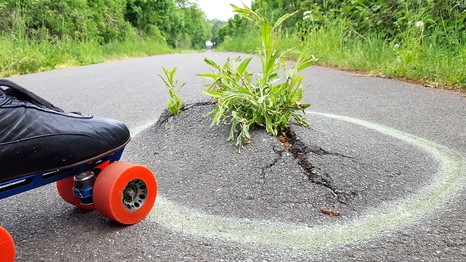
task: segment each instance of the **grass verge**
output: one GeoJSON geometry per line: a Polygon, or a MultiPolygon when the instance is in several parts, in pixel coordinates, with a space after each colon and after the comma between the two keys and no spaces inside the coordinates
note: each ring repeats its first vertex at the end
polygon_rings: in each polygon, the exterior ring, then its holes
{"type": "Polygon", "coordinates": [[[13,75],[25,74],[43,71],[58,69],[66,67],[78,66],[98,63],[102,62],[130,57],[138,57],[170,53],[175,51],[157,40],[136,38],[122,42],[116,42],[103,45],[93,42],[81,42],[71,41],[54,44],[46,42],[37,42],[24,39],[15,39],[14,37],[0,36],[0,67],[0,77],[5,77],[13,75]]]}
{"type": "MultiPolygon", "coordinates": [[[[373,35],[362,36],[355,33],[351,34],[344,25],[336,23],[324,28],[309,31],[303,37],[296,34],[285,35],[283,32],[279,41],[279,49],[284,50],[295,47],[299,50],[310,50],[318,60],[317,65],[336,67],[347,70],[360,71],[375,75],[413,81],[431,87],[443,88],[466,91],[466,43],[456,42],[452,44],[442,42],[433,37],[425,36],[422,43],[408,39],[399,40],[400,44],[395,40],[390,42],[383,38],[373,35]]],[[[260,43],[250,35],[227,38],[218,49],[227,51],[252,52],[260,47],[260,43]]]]}

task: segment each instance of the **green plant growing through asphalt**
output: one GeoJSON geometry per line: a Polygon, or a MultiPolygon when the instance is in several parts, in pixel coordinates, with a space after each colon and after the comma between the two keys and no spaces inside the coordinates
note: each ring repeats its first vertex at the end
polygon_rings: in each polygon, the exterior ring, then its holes
{"type": "Polygon", "coordinates": [[[170,99],[167,101],[167,105],[169,113],[174,116],[175,116],[181,113],[182,107],[186,104],[179,98],[178,94],[180,90],[184,87],[186,83],[182,83],[178,88],[178,81],[175,80],[176,67],[170,70],[166,69],[167,68],[162,67],[163,70],[165,75],[165,79],[162,75],[159,75],[166,87],[169,92],[170,99]]]}
{"type": "Polygon", "coordinates": [[[265,127],[267,132],[275,136],[287,129],[290,124],[291,116],[298,123],[305,126],[309,126],[308,122],[300,113],[310,106],[310,104],[301,103],[303,91],[302,82],[304,78],[298,72],[312,65],[316,60],[306,52],[302,52],[291,70],[287,70],[284,57],[291,49],[284,52],[274,49],[274,33],[284,21],[293,15],[288,13],[279,18],[272,27],[268,19],[257,14],[245,5],[241,8],[231,4],[236,13],[251,21],[261,29],[262,41],[262,48],[259,53],[262,68],[261,73],[256,76],[246,70],[253,57],[243,59],[239,58],[233,61],[228,60],[223,66],[205,57],[205,61],[211,68],[212,74],[198,74],[212,81],[204,93],[211,97],[217,105],[208,115],[214,115],[212,126],[223,122],[231,125],[228,140],[236,139],[236,145],[240,147],[251,140],[250,129],[255,126],[265,127]]]}

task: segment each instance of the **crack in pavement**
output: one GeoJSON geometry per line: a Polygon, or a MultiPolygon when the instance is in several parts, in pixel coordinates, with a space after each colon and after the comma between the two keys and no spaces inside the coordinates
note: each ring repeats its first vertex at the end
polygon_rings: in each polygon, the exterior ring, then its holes
{"type": "Polygon", "coordinates": [[[271,161],[273,162],[269,164],[264,167],[262,167],[261,174],[264,179],[265,179],[265,172],[269,169],[276,165],[279,161],[283,159],[283,155],[282,155],[284,151],[283,150],[281,151],[275,149],[277,148],[273,148],[274,153],[278,155],[278,156],[271,161]]]}
{"type": "Polygon", "coordinates": [[[292,129],[291,126],[285,133],[289,142],[292,146],[291,151],[295,151],[299,153],[308,154],[310,153],[321,156],[330,155],[347,158],[352,159],[354,158],[352,156],[348,156],[340,153],[335,152],[331,152],[322,148],[322,147],[310,145],[306,145],[292,129]]]}
{"type": "Polygon", "coordinates": [[[267,170],[268,170],[275,166],[279,161],[283,159],[283,153],[286,151],[283,149],[277,149],[274,145],[273,149],[274,153],[278,156],[273,159],[271,163],[263,167],[262,166],[260,177],[261,175],[262,182],[260,188],[261,186],[261,191],[263,191],[266,189],[264,188],[267,180],[266,175],[267,170]]]}
{"type": "Polygon", "coordinates": [[[307,156],[310,154],[315,154],[320,156],[329,155],[340,157],[348,158],[353,160],[353,157],[344,155],[342,154],[328,151],[320,147],[315,147],[305,144],[290,127],[288,130],[284,132],[284,138],[279,139],[282,143],[285,149],[291,153],[305,172],[311,182],[326,188],[334,195],[339,203],[347,205],[350,200],[358,195],[359,193],[355,191],[351,191],[343,190],[335,186],[329,173],[321,173],[319,168],[313,165],[309,160],[307,156]]]}

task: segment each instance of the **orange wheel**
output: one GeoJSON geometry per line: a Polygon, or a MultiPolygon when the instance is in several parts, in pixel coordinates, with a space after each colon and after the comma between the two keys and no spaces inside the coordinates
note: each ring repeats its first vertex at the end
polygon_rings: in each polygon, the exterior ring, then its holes
{"type": "Polygon", "coordinates": [[[116,162],[111,164],[98,175],[94,185],[93,194],[94,204],[97,211],[105,217],[123,224],[129,225],[137,223],[147,216],[155,203],[157,192],[157,184],[154,174],[146,167],[126,162],[116,162]]]}
{"type": "Polygon", "coordinates": [[[2,227],[0,227],[0,261],[5,262],[14,262],[15,258],[15,246],[14,241],[10,234],[2,227]]]}

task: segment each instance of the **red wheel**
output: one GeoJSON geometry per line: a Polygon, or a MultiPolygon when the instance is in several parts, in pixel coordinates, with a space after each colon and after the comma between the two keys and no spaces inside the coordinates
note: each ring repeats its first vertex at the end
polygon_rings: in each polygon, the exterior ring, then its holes
{"type": "Polygon", "coordinates": [[[105,217],[123,224],[129,225],[137,223],[146,217],[152,208],[156,198],[157,192],[157,185],[155,177],[150,170],[146,167],[126,162],[116,162],[111,164],[99,174],[94,185],[93,194],[94,204],[97,211],[105,217]]]}
{"type": "Polygon", "coordinates": [[[14,262],[15,258],[15,246],[14,241],[10,234],[2,227],[0,227],[0,261],[5,262],[14,262]]]}
{"type": "MultiPolygon", "coordinates": [[[[94,209],[94,205],[82,205],[79,200],[79,199],[74,196],[73,192],[74,182],[73,177],[70,177],[57,181],[56,186],[57,186],[57,190],[62,199],[66,202],[76,206],[79,208],[86,210],[92,210],[94,209]]],[[[109,165],[109,161],[107,161],[96,167],[96,169],[100,169],[101,170],[108,166],[109,165]]]]}

